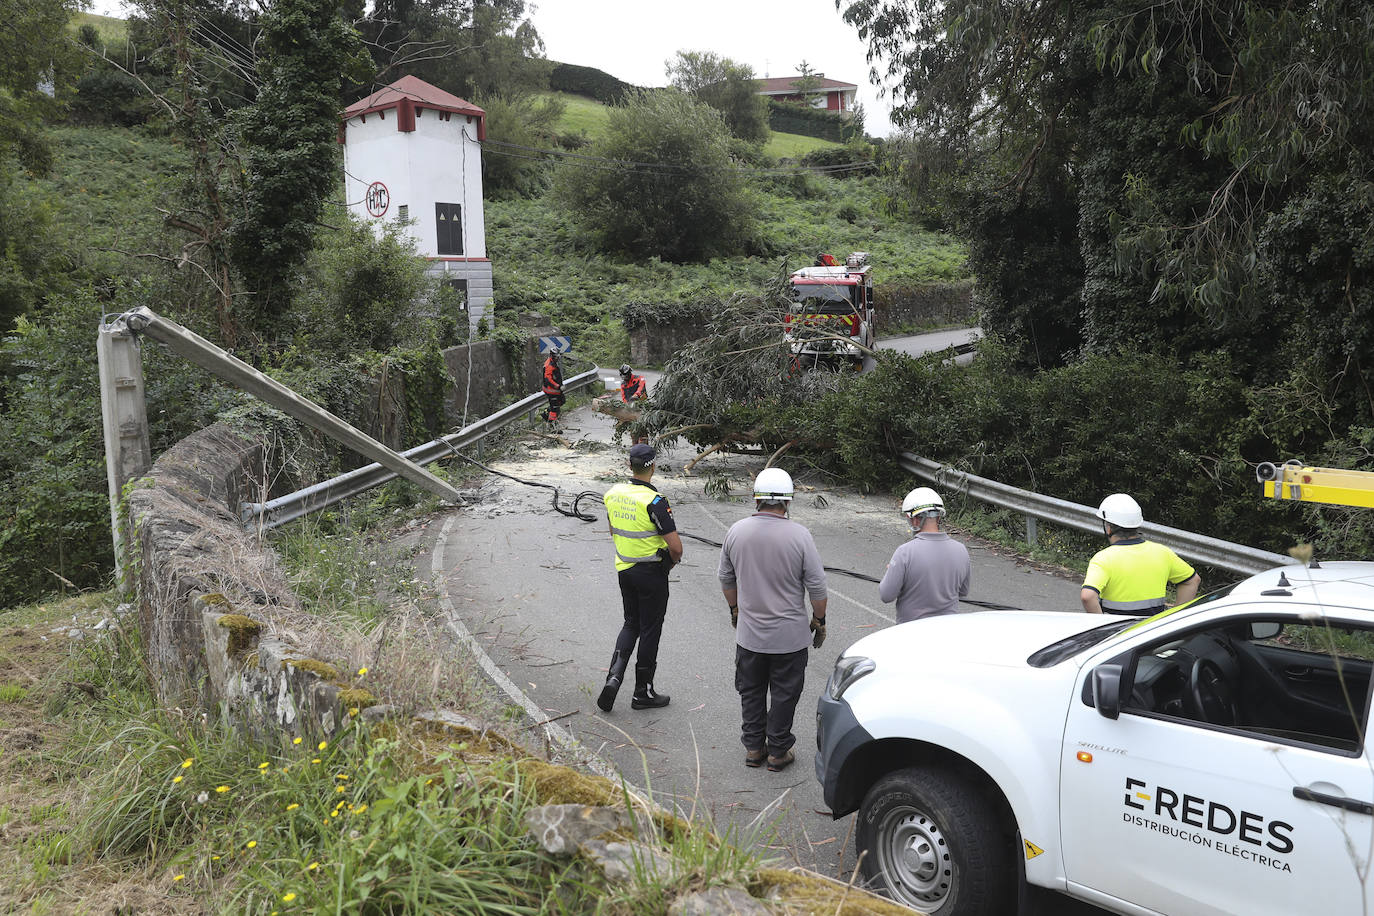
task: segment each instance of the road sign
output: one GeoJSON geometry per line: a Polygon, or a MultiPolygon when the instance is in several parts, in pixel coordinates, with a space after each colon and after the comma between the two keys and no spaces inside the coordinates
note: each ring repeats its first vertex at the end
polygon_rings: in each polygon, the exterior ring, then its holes
{"type": "Polygon", "coordinates": [[[570,338],[563,336],[551,336],[549,337],[539,337],[539,350],[540,355],[550,353],[561,353],[571,351],[571,343],[570,338]]]}
{"type": "Polygon", "coordinates": [[[375,181],[368,186],[365,197],[366,209],[370,216],[377,217],[383,217],[389,208],[390,197],[387,187],[381,181],[375,181]]]}

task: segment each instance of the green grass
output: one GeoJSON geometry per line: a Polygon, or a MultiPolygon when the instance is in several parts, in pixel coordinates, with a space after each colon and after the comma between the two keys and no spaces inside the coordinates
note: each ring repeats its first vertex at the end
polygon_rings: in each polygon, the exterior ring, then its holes
{"type": "Polygon", "coordinates": [[[127,40],[128,32],[128,22],[123,19],[85,12],[77,12],[72,18],[70,27],[75,31],[85,24],[90,24],[94,26],[102,41],[107,46],[122,44],[127,40]]]}
{"type": "Polygon", "coordinates": [[[783,133],[773,131],[764,147],[764,153],[778,159],[794,159],[814,150],[835,147],[841,145],[830,141],[803,135],[783,133]]]}

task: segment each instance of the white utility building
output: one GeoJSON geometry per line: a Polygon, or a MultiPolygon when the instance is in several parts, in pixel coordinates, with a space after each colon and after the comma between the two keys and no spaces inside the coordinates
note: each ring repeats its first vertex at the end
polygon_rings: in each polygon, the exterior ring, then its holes
{"type": "Polygon", "coordinates": [[[415,77],[406,76],[347,107],[344,113],[339,138],[343,145],[346,198],[350,210],[365,221],[379,224],[387,220],[408,220],[407,232],[415,241],[419,252],[430,262],[429,272],[466,292],[470,328],[475,328],[492,302],[492,270],[485,246],[480,143],[485,137],[484,111],[468,102],[415,77]]]}

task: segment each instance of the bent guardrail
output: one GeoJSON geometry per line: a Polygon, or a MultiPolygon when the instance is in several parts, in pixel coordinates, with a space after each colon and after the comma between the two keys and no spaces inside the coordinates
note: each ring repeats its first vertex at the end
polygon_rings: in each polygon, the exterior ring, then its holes
{"type": "MultiPolygon", "coordinates": [[[[376,462],[284,496],[262,503],[243,503],[240,507],[240,517],[244,524],[250,526],[259,524],[266,529],[274,528],[359,494],[394,479],[398,475],[376,462]]],[[[545,395],[536,393],[472,423],[457,432],[439,438],[401,453],[408,460],[420,465],[427,465],[459,449],[475,444],[496,430],[532,412],[544,403],[545,395]]],[[[598,381],[598,370],[594,368],[569,379],[564,383],[564,391],[569,393],[592,385],[598,381]]]]}
{"type": "MultiPolygon", "coordinates": [[[[898,458],[899,465],[917,477],[991,504],[1021,512],[1027,519],[1027,540],[1034,545],[1036,537],[1035,521],[1040,520],[1091,533],[1102,533],[1101,523],[1091,507],[1021,489],[960,470],[904,451],[898,458]]],[[[1250,574],[1293,563],[1290,557],[1184,530],[1146,522],[1140,530],[1151,539],[1166,545],[1187,560],[1235,572],[1250,574]]]]}

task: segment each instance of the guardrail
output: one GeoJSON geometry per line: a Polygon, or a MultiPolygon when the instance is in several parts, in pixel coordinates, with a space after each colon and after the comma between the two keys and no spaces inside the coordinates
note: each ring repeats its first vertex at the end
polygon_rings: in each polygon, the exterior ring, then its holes
{"type": "MultiPolygon", "coordinates": [[[[245,502],[240,505],[240,518],[247,527],[259,525],[266,529],[274,528],[359,494],[394,479],[398,475],[376,462],[284,496],[262,503],[245,502]]],[[[461,430],[400,453],[407,459],[419,465],[426,465],[451,454],[455,450],[475,444],[496,430],[538,409],[546,401],[543,393],[536,393],[466,426],[461,430]]],[[[594,368],[564,381],[564,392],[570,393],[592,385],[599,380],[598,370],[594,368]]]]}
{"type": "MultiPolygon", "coordinates": [[[[1026,519],[1028,543],[1036,544],[1036,521],[1040,520],[1083,531],[1100,534],[1103,526],[1091,507],[1021,489],[959,470],[904,451],[897,460],[901,467],[921,479],[1000,507],[1022,512],[1026,519]]],[[[1290,557],[1179,529],[1146,522],[1140,530],[1151,539],[1166,545],[1187,560],[1239,573],[1250,574],[1293,563],[1290,557]]]]}

